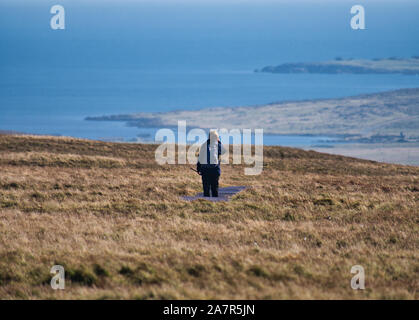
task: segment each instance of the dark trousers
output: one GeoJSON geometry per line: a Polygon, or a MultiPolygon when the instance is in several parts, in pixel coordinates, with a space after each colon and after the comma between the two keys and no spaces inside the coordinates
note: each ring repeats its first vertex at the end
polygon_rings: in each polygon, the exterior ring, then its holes
{"type": "Polygon", "coordinates": [[[218,197],[219,179],[220,175],[217,171],[213,170],[210,170],[202,172],[202,181],[203,185],[204,197],[209,197],[210,195],[210,189],[212,197],[218,197]]]}

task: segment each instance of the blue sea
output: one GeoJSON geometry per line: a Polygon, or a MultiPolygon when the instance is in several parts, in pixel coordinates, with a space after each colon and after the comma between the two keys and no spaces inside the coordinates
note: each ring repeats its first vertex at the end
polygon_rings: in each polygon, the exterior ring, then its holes
{"type": "MultiPolygon", "coordinates": [[[[369,1],[364,4],[366,13],[366,30],[355,31],[350,28],[350,10],[355,1],[242,1],[230,0],[222,1],[148,0],[97,1],[63,0],[59,2],[65,8],[66,30],[54,30],[50,28],[51,8],[57,1],[42,1],[2,0],[0,4],[0,129],[27,133],[69,136],[92,139],[120,141],[152,140],[155,130],[130,127],[122,122],[100,122],[83,120],[88,116],[152,112],[212,107],[258,105],[279,101],[342,97],[419,86],[419,76],[391,75],[349,75],[271,74],[254,73],[254,69],[289,62],[306,62],[346,58],[374,58],[419,56],[419,1],[369,1]]],[[[308,146],[327,141],[330,137],[265,136],[265,144],[295,146],[308,146]]]]}

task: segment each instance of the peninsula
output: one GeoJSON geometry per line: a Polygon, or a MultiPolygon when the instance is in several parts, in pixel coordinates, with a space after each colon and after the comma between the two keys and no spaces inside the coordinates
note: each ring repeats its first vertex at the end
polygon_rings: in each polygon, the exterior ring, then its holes
{"type": "Polygon", "coordinates": [[[294,73],[305,73],[328,74],[394,74],[419,75],[419,56],[415,56],[409,59],[393,57],[382,59],[375,59],[371,60],[361,59],[343,59],[338,57],[335,60],[322,62],[300,63],[286,63],[274,66],[266,66],[260,69],[261,70],[256,69],[255,72],[275,73],[281,73],[285,74],[294,73]]]}
{"type": "Polygon", "coordinates": [[[260,106],[240,107],[220,107],[195,110],[172,111],[161,113],[144,113],[87,117],[86,120],[97,121],[123,121],[129,125],[144,128],[175,127],[178,120],[185,120],[190,127],[208,128],[247,128],[252,129],[263,128],[265,134],[335,136],[359,141],[364,143],[371,139],[375,142],[383,142],[387,139],[408,139],[419,140],[419,88],[413,88],[334,99],[295,101],[279,102],[260,106]]]}

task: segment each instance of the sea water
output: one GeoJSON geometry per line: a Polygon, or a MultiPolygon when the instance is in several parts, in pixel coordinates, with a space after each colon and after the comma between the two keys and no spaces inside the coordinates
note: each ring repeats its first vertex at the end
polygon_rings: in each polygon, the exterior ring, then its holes
{"type": "MultiPolygon", "coordinates": [[[[120,141],[152,141],[156,128],[132,128],[121,122],[101,122],[83,120],[88,116],[181,110],[194,110],[207,107],[246,106],[259,105],[280,101],[344,97],[353,95],[419,86],[419,77],[400,75],[359,75],[273,74],[255,73],[254,69],[287,62],[305,62],[327,60],[337,57],[370,59],[394,56],[407,57],[419,54],[419,44],[416,38],[419,31],[419,3],[415,1],[365,3],[367,30],[355,31],[350,28],[350,16],[351,1],[312,3],[296,3],[289,1],[210,2],[166,1],[132,1],[104,2],[60,1],[66,10],[66,30],[51,30],[49,23],[51,16],[49,9],[55,2],[46,0],[30,2],[5,0],[0,5],[0,130],[10,130],[27,133],[61,135],[92,139],[120,141]]],[[[265,136],[265,143],[295,146],[304,146],[327,142],[328,137],[292,136],[265,136]]]]}

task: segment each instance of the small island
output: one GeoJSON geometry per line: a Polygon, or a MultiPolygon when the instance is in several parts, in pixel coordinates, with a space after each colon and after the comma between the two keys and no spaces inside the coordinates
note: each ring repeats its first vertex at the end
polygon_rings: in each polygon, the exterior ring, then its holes
{"type": "Polygon", "coordinates": [[[298,73],[327,74],[394,74],[419,75],[419,56],[414,56],[409,59],[393,57],[382,59],[374,59],[370,60],[360,59],[345,59],[338,57],[331,61],[306,63],[286,63],[275,66],[266,66],[259,70],[257,68],[254,72],[271,73],[283,73],[281,74],[298,73]]]}

